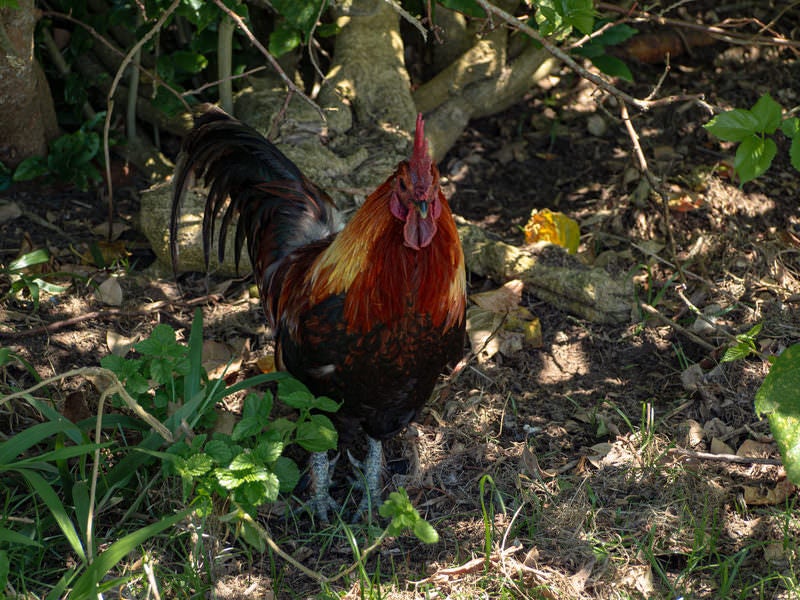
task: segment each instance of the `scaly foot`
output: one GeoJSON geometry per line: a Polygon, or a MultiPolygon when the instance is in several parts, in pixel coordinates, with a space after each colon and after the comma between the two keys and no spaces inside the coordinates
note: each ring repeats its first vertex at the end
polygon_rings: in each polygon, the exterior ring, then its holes
{"type": "Polygon", "coordinates": [[[328,511],[339,512],[339,505],[330,495],[330,489],[335,465],[339,457],[338,454],[333,460],[329,460],[326,452],[316,452],[311,454],[310,465],[311,484],[313,496],[308,500],[307,505],[318,519],[324,523],[329,523],[328,511]]]}
{"type": "Polygon", "coordinates": [[[382,488],[381,483],[381,474],[383,466],[383,456],[382,445],[380,441],[367,436],[368,445],[367,454],[362,464],[349,455],[350,460],[356,468],[362,471],[359,481],[364,494],[351,522],[357,522],[366,516],[368,521],[373,520],[373,514],[377,517],[377,510],[382,502],[381,495],[382,488]]]}

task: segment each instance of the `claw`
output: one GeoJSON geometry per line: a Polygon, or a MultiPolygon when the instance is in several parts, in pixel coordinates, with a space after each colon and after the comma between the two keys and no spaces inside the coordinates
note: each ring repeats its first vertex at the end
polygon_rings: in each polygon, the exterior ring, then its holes
{"type": "Polygon", "coordinates": [[[313,492],[313,496],[308,500],[307,505],[322,523],[329,523],[328,511],[338,512],[340,508],[338,504],[330,495],[330,489],[335,465],[339,457],[338,453],[334,459],[329,460],[326,452],[316,452],[311,455],[310,465],[311,485],[313,492]]]}
{"type": "Polygon", "coordinates": [[[362,499],[350,522],[354,523],[367,517],[368,522],[372,520],[373,514],[381,504],[381,473],[383,465],[383,454],[381,442],[368,436],[368,448],[363,463],[356,460],[348,453],[351,463],[358,469],[363,471],[363,478],[359,477],[360,486],[363,491],[362,499]]]}

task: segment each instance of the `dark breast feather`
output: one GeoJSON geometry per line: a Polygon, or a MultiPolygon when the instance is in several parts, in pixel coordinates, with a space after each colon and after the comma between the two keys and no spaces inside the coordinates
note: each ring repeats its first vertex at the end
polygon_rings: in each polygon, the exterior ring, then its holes
{"type": "Polygon", "coordinates": [[[314,394],[328,396],[344,404],[333,418],[344,440],[361,429],[375,439],[388,439],[406,426],[430,397],[440,372],[447,363],[455,361],[462,355],[464,340],[464,326],[451,328],[446,333],[431,324],[429,317],[411,314],[393,326],[379,325],[367,333],[347,333],[343,317],[344,298],[340,295],[330,297],[303,315],[296,337],[281,329],[277,334],[282,361],[288,371],[305,383],[314,394]]]}

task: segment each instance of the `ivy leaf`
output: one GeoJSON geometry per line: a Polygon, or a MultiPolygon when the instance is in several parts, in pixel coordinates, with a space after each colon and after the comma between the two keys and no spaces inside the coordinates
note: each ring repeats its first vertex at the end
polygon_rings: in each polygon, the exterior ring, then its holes
{"type": "Polygon", "coordinates": [[[270,53],[277,58],[293,50],[300,45],[301,39],[299,31],[288,23],[284,22],[278,25],[270,35],[268,48],[270,53]]]}
{"type": "Polygon", "coordinates": [[[715,136],[726,141],[741,142],[750,137],[759,130],[759,121],[750,111],[742,109],[733,109],[733,110],[722,113],[715,117],[708,123],[704,127],[715,136]]]}
{"type": "Polygon", "coordinates": [[[795,344],[787,349],[777,358],[756,394],[755,405],[756,413],[760,415],[766,414],[779,449],[788,477],[794,483],[800,486],[800,344],[795,344]]]}
{"type": "Polygon", "coordinates": [[[740,178],[741,183],[743,184],[756,178],[763,174],[770,166],[777,152],[777,146],[771,138],[762,138],[754,134],[743,140],[738,148],[735,156],[734,167],[740,178]]]}
{"type": "Polygon", "coordinates": [[[769,134],[773,134],[781,123],[782,113],[782,107],[767,93],[760,97],[750,111],[757,120],[759,125],[758,131],[769,134]]]}
{"type": "Polygon", "coordinates": [[[34,156],[23,160],[17,167],[14,172],[12,179],[16,182],[29,181],[49,173],[49,168],[45,159],[41,157],[34,156]]]}
{"type": "Polygon", "coordinates": [[[204,56],[195,52],[184,50],[179,50],[172,53],[169,59],[178,69],[186,73],[195,74],[200,72],[206,68],[208,64],[208,59],[204,56]]]}

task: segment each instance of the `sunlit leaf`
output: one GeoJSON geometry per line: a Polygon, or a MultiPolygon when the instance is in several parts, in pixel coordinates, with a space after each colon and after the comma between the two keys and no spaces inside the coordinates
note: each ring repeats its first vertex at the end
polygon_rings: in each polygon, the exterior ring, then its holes
{"type": "Polygon", "coordinates": [[[734,167],[740,178],[741,183],[743,184],[756,178],[763,174],[770,166],[777,152],[777,144],[770,138],[763,138],[754,134],[743,140],[737,149],[734,162],[734,167]]]}
{"type": "Polygon", "coordinates": [[[525,226],[525,240],[528,244],[543,241],[549,242],[566,248],[568,252],[572,254],[576,253],[580,243],[580,231],[578,223],[574,220],[559,212],[553,212],[548,209],[544,209],[540,211],[534,209],[528,222],[525,226]]]}
{"type": "Polygon", "coordinates": [[[740,142],[752,136],[759,129],[759,121],[750,111],[742,109],[733,109],[733,110],[722,113],[713,118],[713,119],[703,127],[720,139],[727,141],[740,142]]]}
{"type": "Polygon", "coordinates": [[[772,432],[781,454],[788,477],[794,483],[800,485],[800,344],[795,344],[785,350],[775,361],[756,394],[755,401],[756,414],[768,416],[772,432]]]}
{"type": "Polygon", "coordinates": [[[782,107],[767,93],[760,97],[750,111],[758,121],[759,127],[758,131],[769,134],[773,134],[781,123],[782,113],[782,107]]]}

